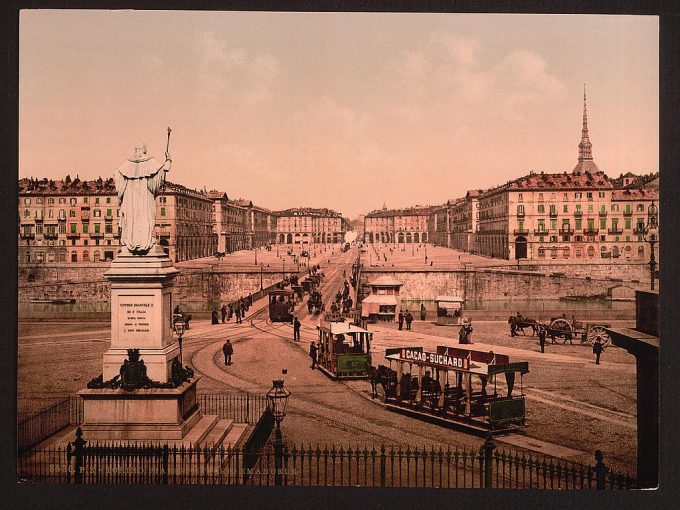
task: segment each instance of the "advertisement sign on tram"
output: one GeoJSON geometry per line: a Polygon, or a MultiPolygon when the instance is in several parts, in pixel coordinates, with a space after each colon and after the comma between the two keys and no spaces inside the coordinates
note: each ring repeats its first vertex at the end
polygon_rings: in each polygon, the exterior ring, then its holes
{"type": "Polygon", "coordinates": [[[441,354],[410,349],[402,348],[400,351],[400,359],[411,361],[421,362],[440,367],[467,370],[469,369],[469,362],[467,357],[461,357],[448,354],[441,354]]]}

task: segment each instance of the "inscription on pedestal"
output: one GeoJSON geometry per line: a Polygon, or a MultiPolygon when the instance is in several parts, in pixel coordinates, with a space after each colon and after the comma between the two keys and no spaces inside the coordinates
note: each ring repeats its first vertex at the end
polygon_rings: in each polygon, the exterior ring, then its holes
{"type": "Polygon", "coordinates": [[[153,296],[120,296],[119,305],[119,318],[120,332],[129,340],[143,340],[149,337],[153,329],[152,322],[155,310],[154,309],[153,296]]]}

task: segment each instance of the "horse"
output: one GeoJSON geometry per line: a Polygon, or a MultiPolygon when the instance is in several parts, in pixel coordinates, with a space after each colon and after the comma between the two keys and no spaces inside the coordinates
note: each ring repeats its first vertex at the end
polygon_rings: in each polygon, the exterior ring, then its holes
{"type": "Polygon", "coordinates": [[[515,316],[511,316],[507,319],[511,329],[511,336],[519,335],[520,330],[523,335],[526,335],[525,328],[530,327],[532,332],[531,335],[533,336],[538,333],[539,326],[538,322],[534,319],[524,318],[519,319],[515,316]]]}
{"type": "Polygon", "coordinates": [[[376,398],[378,396],[377,391],[377,385],[380,384],[383,390],[384,395],[388,396],[388,389],[394,384],[396,384],[396,372],[384,365],[379,365],[377,368],[370,365],[367,369],[368,378],[372,389],[372,398],[376,398]]]}

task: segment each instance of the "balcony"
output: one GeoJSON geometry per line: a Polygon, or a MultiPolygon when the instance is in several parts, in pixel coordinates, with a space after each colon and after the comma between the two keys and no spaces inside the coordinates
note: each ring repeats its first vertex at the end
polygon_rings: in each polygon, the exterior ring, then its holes
{"type": "Polygon", "coordinates": [[[549,217],[554,218],[555,218],[559,215],[558,214],[556,210],[551,210],[549,213],[549,217]]]}
{"type": "Polygon", "coordinates": [[[574,216],[577,217],[582,217],[583,215],[583,211],[579,210],[575,210],[574,212],[574,216]]]}
{"type": "Polygon", "coordinates": [[[522,211],[517,211],[516,216],[520,218],[521,218],[525,217],[525,213],[522,209],[522,211]]]}
{"type": "Polygon", "coordinates": [[[646,228],[644,227],[635,227],[633,233],[636,235],[645,235],[646,233],[646,228]]]}
{"type": "Polygon", "coordinates": [[[102,238],[104,237],[104,233],[102,232],[92,232],[90,233],[89,234],[90,238],[102,238]]]}
{"type": "Polygon", "coordinates": [[[583,233],[586,235],[596,235],[599,233],[599,229],[595,228],[586,227],[585,229],[584,227],[583,233]]]}
{"type": "Polygon", "coordinates": [[[43,222],[44,220],[44,218],[42,214],[41,214],[34,216],[34,221],[37,222],[43,222]]]}
{"type": "Polygon", "coordinates": [[[513,231],[514,235],[528,235],[529,233],[530,232],[526,229],[516,229],[513,231]]]}
{"type": "Polygon", "coordinates": [[[53,231],[53,232],[46,231],[44,234],[44,238],[47,239],[58,239],[58,233],[53,231]]]}
{"type": "Polygon", "coordinates": [[[619,235],[623,233],[623,231],[621,228],[617,227],[613,228],[608,229],[608,234],[611,235],[619,235]]]}
{"type": "Polygon", "coordinates": [[[535,229],[534,232],[535,235],[548,235],[548,233],[549,233],[547,229],[535,229]]]}
{"type": "Polygon", "coordinates": [[[35,233],[31,232],[20,232],[20,237],[21,239],[30,240],[35,239],[35,233]]]}
{"type": "Polygon", "coordinates": [[[633,215],[633,211],[631,210],[625,210],[623,213],[624,216],[627,217],[631,217],[633,215]]]}
{"type": "Polygon", "coordinates": [[[607,217],[607,211],[600,210],[598,214],[599,214],[599,217],[607,217]]]}
{"type": "Polygon", "coordinates": [[[78,232],[67,232],[66,235],[67,238],[72,239],[76,239],[80,238],[81,234],[78,232]]]}
{"type": "Polygon", "coordinates": [[[88,211],[81,211],[81,218],[80,216],[81,221],[89,221],[90,219],[90,212],[88,211]]]}
{"type": "Polygon", "coordinates": [[[572,235],[574,234],[574,230],[570,227],[563,227],[559,229],[559,234],[562,235],[572,235]]]}

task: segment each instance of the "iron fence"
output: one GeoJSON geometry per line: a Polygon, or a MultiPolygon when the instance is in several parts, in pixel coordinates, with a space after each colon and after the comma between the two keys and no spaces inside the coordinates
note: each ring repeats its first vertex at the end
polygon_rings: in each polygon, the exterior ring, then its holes
{"type": "Polygon", "coordinates": [[[36,445],[43,441],[52,435],[71,425],[78,425],[82,423],[83,409],[82,398],[75,396],[70,396],[59,401],[36,414],[19,422],[17,429],[17,438],[19,451],[23,451],[36,445]]]}
{"type": "MultiPolygon", "coordinates": [[[[59,431],[69,426],[81,425],[83,421],[83,400],[77,396],[69,396],[59,401],[30,417],[19,422],[17,430],[18,450],[22,452],[37,445],[59,431]]],[[[225,395],[221,394],[202,394],[198,393],[197,400],[204,415],[217,415],[220,419],[227,418],[239,423],[257,423],[267,407],[266,396],[245,393],[225,395]]]]}
{"type": "Polygon", "coordinates": [[[265,395],[258,395],[247,393],[242,393],[238,394],[198,394],[197,397],[198,404],[204,415],[216,415],[220,418],[227,418],[239,423],[257,423],[260,419],[267,408],[267,401],[265,395]]]}
{"type": "Polygon", "coordinates": [[[87,442],[79,438],[66,447],[34,451],[20,458],[18,473],[20,481],[45,483],[124,484],[214,484],[270,486],[278,483],[289,486],[324,486],[463,488],[526,488],[571,490],[626,489],[636,488],[635,480],[612,471],[606,467],[600,453],[594,467],[582,465],[513,450],[498,450],[489,439],[482,447],[458,448],[385,446],[347,446],[337,445],[284,447],[278,464],[274,447],[269,442],[261,451],[250,444],[242,448],[180,447],[160,444],[132,445],[87,442]]]}

